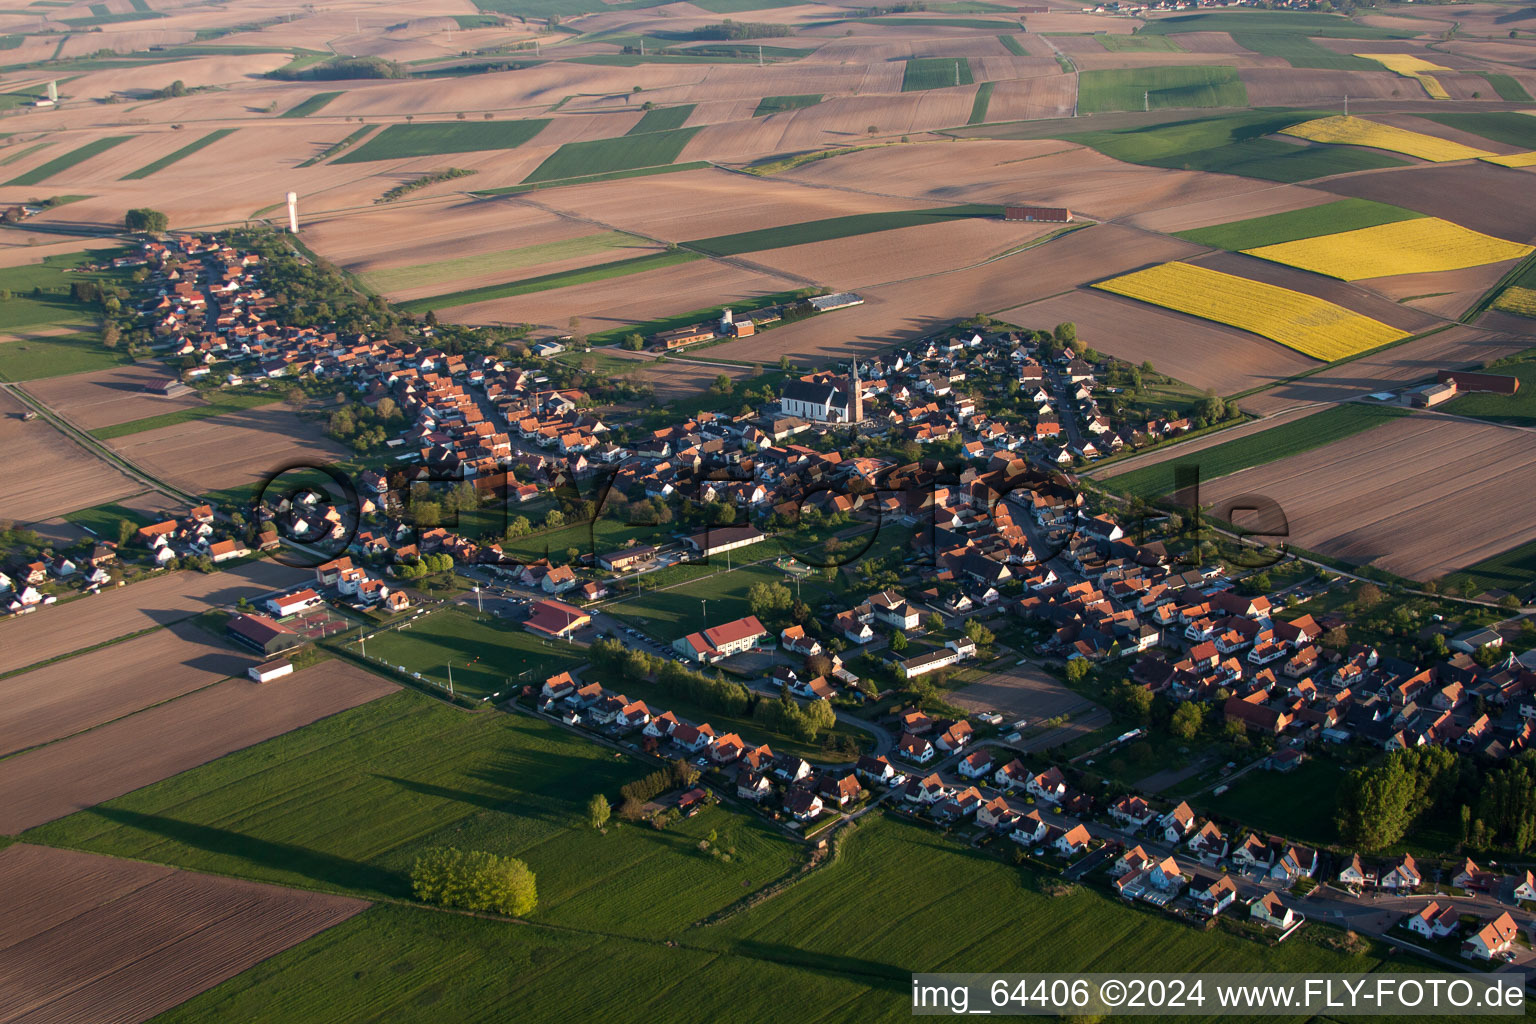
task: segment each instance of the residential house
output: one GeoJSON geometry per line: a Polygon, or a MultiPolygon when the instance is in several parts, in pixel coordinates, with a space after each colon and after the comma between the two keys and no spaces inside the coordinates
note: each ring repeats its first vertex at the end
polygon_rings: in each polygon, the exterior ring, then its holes
{"type": "Polygon", "coordinates": [[[1381,875],[1379,886],[1383,889],[1395,891],[1413,891],[1423,882],[1413,856],[1406,853],[1399,861],[1381,875]]]}
{"type": "Polygon", "coordinates": [[[1229,874],[1212,877],[1198,876],[1190,883],[1190,897],[1200,911],[1208,916],[1215,916],[1237,899],[1237,886],[1229,874]]]}
{"type": "Polygon", "coordinates": [[[1491,960],[1508,951],[1518,935],[1518,928],[1514,920],[1508,912],[1503,912],[1464,941],[1462,945],[1462,955],[1485,960],[1491,960]]]}
{"type": "Polygon", "coordinates": [[[1056,850],[1063,855],[1074,856],[1084,851],[1091,840],[1091,836],[1086,827],[1079,823],[1056,838],[1053,845],[1056,850]]]}
{"type": "Polygon", "coordinates": [[[1297,923],[1298,916],[1291,908],[1287,907],[1276,893],[1270,892],[1250,902],[1250,917],[1264,925],[1276,927],[1282,930],[1287,930],[1297,923]]]}
{"type": "Polygon", "coordinates": [[[1454,934],[1459,929],[1459,914],[1455,907],[1448,904],[1443,906],[1436,901],[1432,900],[1416,913],[1409,917],[1406,927],[1411,931],[1430,939],[1442,939],[1454,934]]]}

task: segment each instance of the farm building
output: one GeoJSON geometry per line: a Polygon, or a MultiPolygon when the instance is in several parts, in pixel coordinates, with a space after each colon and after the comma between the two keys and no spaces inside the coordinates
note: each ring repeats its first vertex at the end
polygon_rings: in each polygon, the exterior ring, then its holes
{"type": "Polygon", "coordinates": [[[1410,405],[1416,408],[1431,408],[1455,398],[1458,391],[1457,383],[1453,380],[1448,380],[1444,382],[1427,385],[1409,390],[1406,396],[1410,405]]]}
{"type": "Polygon", "coordinates": [[[534,603],[530,617],[524,624],[529,630],[555,637],[567,638],[574,632],[589,624],[591,620],[588,614],[575,607],[556,600],[542,600],[534,603]]]}
{"type": "Polygon", "coordinates": [[[657,555],[657,548],[653,546],[638,546],[601,555],[598,560],[600,566],[610,571],[621,572],[644,568],[654,563],[657,555]]]}
{"type": "Polygon", "coordinates": [[[1068,223],[1074,221],[1070,209],[1033,206],[1005,206],[1004,221],[1015,221],[1057,223],[1068,223]]]}
{"type": "Polygon", "coordinates": [[[863,298],[854,293],[837,293],[829,295],[813,297],[807,301],[818,313],[858,305],[864,302],[863,298]]]}
{"type": "Polygon", "coordinates": [[[277,596],[269,599],[265,602],[268,610],[279,617],[286,617],[309,609],[323,603],[323,599],[312,589],[305,589],[291,594],[277,596]]]}
{"type": "Polygon", "coordinates": [[[176,377],[171,377],[169,378],[157,378],[146,381],[143,386],[146,391],[159,396],[171,398],[179,397],[191,393],[192,389],[176,377]]]}
{"type": "Polygon", "coordinates": [[[292,674],[294,669],[291,661],[284,659],[276,659],[268,662],[252,666],[247,671],[249,678],[258,683],[265,683],[292,674]]]}
{"type": "Polygon", "coordinates": [[[700,342],[714,339],[718,335],[713,325],[696,324],[691,326],[661,332],[653,336],[654,347],[661,350],[670,350],[700,342]]]}
{"type": "Polygon", "coordinates": [[[715,527],[685,539],[685,543],[701,556],[708,557],[759,542],[766,536],[755,527],[749,525],[729,527],[715,527]]]}
{"type": "Polygon", "coordinates": [[[264,654],[276,654],[299,645],[303,641],[295,631],[260,614],[243,614],[231,617],[226,627],[227,632],[233,639],[252,647],[264,654]]]}
{"type": "Polygon", "coordinates": [[[1452,383],[1458,392],[1481,392],[1497,394],[1512,395],[1517,393],[1520,385],[1520,378],[1509,375],[1485,374],[1462,371],[1439,370],[1437,374],[1437,383],[1452,383]]]}

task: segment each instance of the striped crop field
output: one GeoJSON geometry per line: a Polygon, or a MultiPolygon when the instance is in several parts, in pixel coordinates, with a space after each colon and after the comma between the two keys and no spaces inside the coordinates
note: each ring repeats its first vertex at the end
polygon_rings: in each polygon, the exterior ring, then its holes
{"type": "Polygon", "coordinates": [[[1493,153],[1436,137],[1370,121],[1363,118],[1337,115],[1305,122],[1282,129],[1282,133],[1320,143],[1363,146],[1400,153],[1432,162],[1438,162],[1491,157],[1493,153]]]}
{"type": "Polygon", "coordinates": [[[1258,334],[1323,362],[1341,359],[1409,336],[1405,332],[1312,295],[1184,263],[1174,261],[1095,284],[1096,288],[1258,334]]]}
{"type": "Polygon", "coordinates": [[[1348,281],[1467,268],[1522,258],[1531,253],[1533,247],[1483,234],[1438,218],[1422,217],[1244,250],[1246,254],[1348,281]]]}
{"type": "Polygon", "coordinates": [[[1441,84],[1429,72],[1453,72],[1451,69],[1429,62],[1411,54],[1394,54],[1376,53],[1374,54],[1354,54],[1357,58],[1375,61],[1397,74],[1418,81],[1432,99],[1446,100],[1451,98],[1441,84]]]}
{"type": "Polygon", "coordinates": [[[215,130],[193,142],[174,151],[136,170],[122,176],[119,180],[138,180],[149,176],[233,133],[237,129],[231,128],[223,128],[215,130]]]}

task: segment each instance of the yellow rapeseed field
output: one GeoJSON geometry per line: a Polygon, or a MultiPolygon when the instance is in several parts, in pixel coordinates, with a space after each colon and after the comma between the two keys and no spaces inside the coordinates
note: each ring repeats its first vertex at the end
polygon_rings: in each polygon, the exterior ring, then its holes
{"type": "Polygon", "coordinates": [[[1348,281],[1474,267],[1521,258],[1531,253],[1533,247],[1482,234],[1438,218],[1424,217],[1244,250],[1247,254],[1348,281]]]}
{"type": "Polygon", "coordinates": [[[1283,129],[1283,133],[1317,142],[1366,146],[1405,154],[1433,162],[1441,162],[1495,156],[1490,151],[1482,150],[1444,139],[1351,116],[1336,115],[1306,122],[1283,129]]]}
{"type": "Polygon", "coordinates": [[[1450,99],[1449,95],[1441,84],[1427,73],[1435,71],[1451,71],[1451,69],[1426,61],[1416,56],[1407,54],[1356,54],[1355,57],[1376,61],[1397,74],[1418,80],[1432,99],[1450,99]]]}
{"type": "Polygon", "coordinates": [[[1517,286],[1510,286],[1500,293],[1493,304],[1496,309],[1514,313],[1529,317],[1536,318],[1536,289],[1517,286]]]}
{"type": "Polygon", "coordinates": [[[1512,154],[1491,156],[1481,158],[1486,162],[1512,168],[1520,168],[1532,166],[1536,166],[1536,150],[1512,154]]]}
{"type": "Polygon", "coordinates": [[[1189,264],[1176,262],[1153,267],[1096,284],[1097,288],[1255,333],[1319,360],[1333,361],[1407,337],[1405,332],[1311,295],[1189,264]]]}

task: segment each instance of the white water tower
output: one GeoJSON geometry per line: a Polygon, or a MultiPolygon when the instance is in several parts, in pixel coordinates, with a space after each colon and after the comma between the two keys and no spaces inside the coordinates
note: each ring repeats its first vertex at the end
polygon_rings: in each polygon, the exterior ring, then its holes
{"type": "Polygon", "coordinates": [[[297,194],[290,190],[286,195],[290,232],[296,235],[298,232],[297,209],[297,194]]]}

